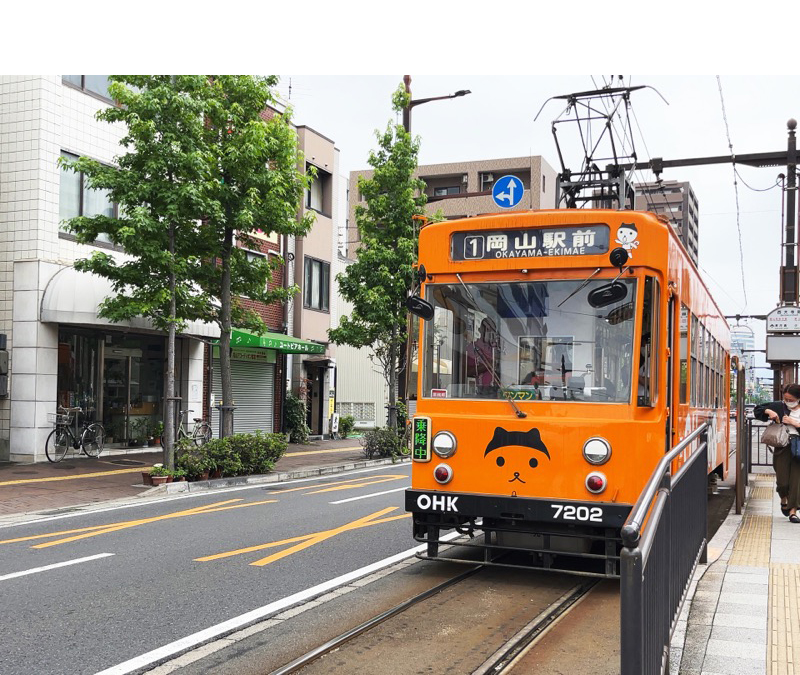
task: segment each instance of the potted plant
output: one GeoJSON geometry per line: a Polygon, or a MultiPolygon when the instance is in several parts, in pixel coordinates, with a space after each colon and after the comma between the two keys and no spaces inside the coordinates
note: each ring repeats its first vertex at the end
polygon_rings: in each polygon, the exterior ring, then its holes
{"type": "Polygon", "coordinates": [[[163,421],[159,421],[154,424],[152,432],[154,437],[154,445],[161,446],[161,438],[163,434],[164,429],[164,425],[163,421]]]}
{"type": "Polygon", "coordinates": [[[201,449],[186,449],[177,456],[176,465],[180,470],[184,471],[188,480],[208,480],[209,476],[209,468],[201,449]]]}
{"type": "Polygon", "coordinates": [[[154,486],[160,485],[169,481],[172,476],[172,472],[161,464],[157,464],[151,469],[150,474],[151,479],[154,486]]]}
{"type": "Polygon", "coordinates": [[[182,468],[176,468],[172,473],[173,478],[173,482],[185,482],[187,479],[187,471],[182,468]]]}

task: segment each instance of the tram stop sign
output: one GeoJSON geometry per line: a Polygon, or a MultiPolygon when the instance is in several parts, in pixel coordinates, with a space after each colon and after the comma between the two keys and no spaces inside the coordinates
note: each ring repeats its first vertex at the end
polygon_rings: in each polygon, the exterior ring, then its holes
{"type": "Polygon", "coordinates": [[[497,180],[494,184],[492,192],[492,197],[496,205],[502,208],[512,208],[518,204],[522,199],[524,192],[523,182],[515,176],[511,175],[506,175],[497,180]]]}

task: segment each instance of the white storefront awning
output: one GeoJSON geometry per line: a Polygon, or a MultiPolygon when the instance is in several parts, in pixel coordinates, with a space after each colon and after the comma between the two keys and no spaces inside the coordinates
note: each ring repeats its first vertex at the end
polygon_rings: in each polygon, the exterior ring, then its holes
{"type": "MultiPolygon", "coordinates": [[[[129,321],[121,322],[113,322],[98,315],[100,304],[107,298],[115,295],[110,281],[93,274],[79,271],[72,267],[65,267],[58,271],[49,281],[42,298],[40,313],[40,321],[91,326],[104,326],[159,331],[150,320],[144,317],[137,317],[129,321]]],[[[220,333],[218,325],[197,321],[188,322],[185,330],[180,334],[205,338],[219,338],[220,333]]]]}

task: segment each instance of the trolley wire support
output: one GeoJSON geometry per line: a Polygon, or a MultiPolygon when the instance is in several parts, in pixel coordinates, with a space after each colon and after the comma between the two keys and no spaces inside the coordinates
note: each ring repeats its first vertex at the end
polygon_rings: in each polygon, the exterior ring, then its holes
{"type": "Polygon", "coordinates": [[[561,168],[559,176],[556,203],[558,207],[579,208],[589,205],[595,208],[617,208],[622,209],[634,207],[634,191],[631,179],[633,171],[623,169],[623,162],[637,162],[630,117],[632,92],[647,88],[652,89],[666,101],[657,90],[646,85],[614,87],[609,85],[603,88],[552,97],[545,102],[536,117],[535,121],[550,100],[567,101],[567,106],[551,125],[561,168]],[[559,125],[570,123],[576,126],[584,157],[580,170],[574,171],[567,167],[558,133],[559,125]],[[615,122],[622,125],[622,144],[615,137],[615,122]],[[630,150],[624,150],[626,138],[630,143],[630,150]]]}
{"type": "Polygon", "coordinates": [[[704,422],[661,459],[633,508],[621,532],[624,546],[621,552],[620,645],[621,675],[657,675],[669,672],[669,644],[696,566],[707,561],[707,476],[706,465],[709,424],[704,422]],[[699,444],[672,477],[671,464],[695,441],[699,444]]]}

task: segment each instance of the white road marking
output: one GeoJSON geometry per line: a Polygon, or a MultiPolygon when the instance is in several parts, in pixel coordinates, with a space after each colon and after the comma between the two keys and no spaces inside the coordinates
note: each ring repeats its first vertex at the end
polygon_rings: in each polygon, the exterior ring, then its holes
{"type": "MultiPolygon", "coordinates": [[[[94,675],[125,675],[163,661],[223,635],[230,633],[305,600],[351,582],[410,557],[421,551],[425,550],[427,545],[423,544],[322,583],[205,629],[97,673],[94,675]]],[[[457,531],[441,537],[441,541],[449,541],[461,536],[457,531]]]]}
{"type": "Polygon", "coordinates": [[[407,487],[400,488],[374,493],[359,496],[336,501],[328,502],[332,505],[336,505],[359,500],[368,498],[392,493],[407,490],[407,487]]]}
{"type": "MultiPolygon", "coordinates": [[[[0,529],[31,525],[63,519],[78,517],[130,508],[155,505],[183,499],[211,496],[215,494],[282,486],[349,476],[370,472],[392,470],[396,468],[410,467],[410,463],[405,465],[383,465],[341,473],[333,473],[301,479],[291,479],[279,482],[262,483],[250,485],[224,488],[217,490],[200,491],[195,493],[180,494],[162,499],[154,499],[111,507],[91,510],[81,510],[69,513],[43,517],[37,519],[14,523],[0,524],[0,529]]],[[[87,505],[80,505],[79,509],[87,505]]]]}
{"type": "Polygon", "coordinates": [[[15,578],[63,567],[82,563],[115,555],[112,553],[103,553],[95,555],[67,561],[13,573],[0,576],[0,581],[4,581],[15,578]]]}

